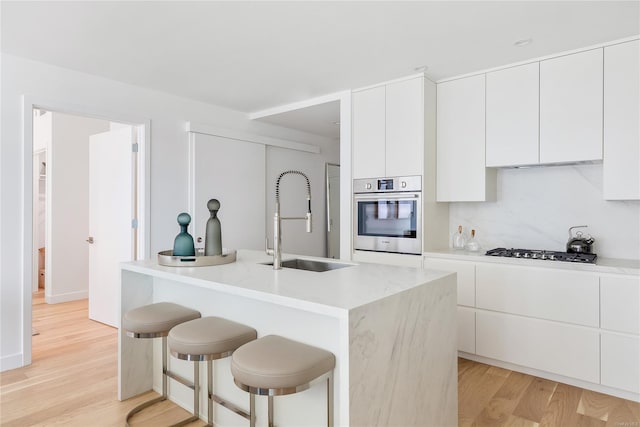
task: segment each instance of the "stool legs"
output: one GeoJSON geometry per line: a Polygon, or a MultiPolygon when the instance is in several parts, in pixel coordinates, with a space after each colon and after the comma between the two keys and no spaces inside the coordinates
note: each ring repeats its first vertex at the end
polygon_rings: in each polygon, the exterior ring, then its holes
{"type": "Polygon", "coordinates": [[[255,396],[250,393],[249,409],[248,413],[236,405],[221,398],[213,392],[213,361],[216,359],[207,360],[207,372],[208,394],[208,422],[207,426],[212,427],[213,425],[213,404],[214,402],[247,419],[250,421],[250,427],[255,427],[256,416],[255,415],[255,396]]]}
{"type": "Polygon", "coordinates": [[[273,396],[269,395],[268,398],[268,427],[272,427],[274,426],[273,421],[273,396]]]}

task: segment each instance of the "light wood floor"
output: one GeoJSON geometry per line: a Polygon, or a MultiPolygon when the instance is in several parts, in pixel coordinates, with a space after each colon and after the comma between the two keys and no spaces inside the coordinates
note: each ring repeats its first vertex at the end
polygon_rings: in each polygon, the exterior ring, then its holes
{"type": "MultiPolygon", "coordinates": [[[[117,379],[117,333],[113,328],[87,319],[87,300],[52,305],[46,304],[39,293],[34,300],[33,326],[40,334],[33,337],[33,365],[0,374],[0,425],[4,427],[49,426],[122,426],[128,410],[140,402],[156,395],[153,391],[125,402],[119,402],[116,395],[117,379]]],[[[466,360],[459,358],[459,426],[549,426],[566,427],[581,426],[640,427],[640,404],[562,384],[466,360]]],[[[164,402],[135,416],[131,426],[146,426],[167,425],[188,416],[187,412],[170,402],[164,402]]],[[[197,422],[190,426],[203,426],[205,422],[197,422]]]]}

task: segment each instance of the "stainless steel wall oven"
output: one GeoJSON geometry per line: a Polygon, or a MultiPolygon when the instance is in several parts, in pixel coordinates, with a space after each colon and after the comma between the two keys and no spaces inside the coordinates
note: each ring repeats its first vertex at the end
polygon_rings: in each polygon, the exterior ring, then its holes
{"type": "Polygon", "coordinates": [[[359,250],[412,254],[422,254],[422,219],[421,215],[422,207],[421,176],[410,176],[408,177],[397,177],[362,179],[356,179],[353,184],[354,198],[354,249],[359,250]]]}

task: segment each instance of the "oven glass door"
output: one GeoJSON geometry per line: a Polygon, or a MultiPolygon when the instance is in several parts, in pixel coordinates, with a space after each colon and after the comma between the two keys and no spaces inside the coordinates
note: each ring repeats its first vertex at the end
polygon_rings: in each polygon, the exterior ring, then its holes
{"type": "Polygon", "coordinates": [[[387,198],[381,197],[379,198],[357,200],[357,236],[362,237],[366,236],[373,237],[388,237],[408,239],[416,239],[418,235],[418,220],[417,215],[418,199],[414,198],[387,198]]]}

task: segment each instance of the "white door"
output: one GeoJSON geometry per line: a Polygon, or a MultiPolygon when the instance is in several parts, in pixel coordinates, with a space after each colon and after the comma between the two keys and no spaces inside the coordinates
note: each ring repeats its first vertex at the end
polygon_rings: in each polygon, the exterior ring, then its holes
{"type": "MultiPolygon", "coordinates": [[[[218,215],[221,223],[222,241],[223,248],[234,249],[264,249],[265,240],[265,145],[208,135],[196,134],[191,136],[191,184],[190,192],[192,221],[187,231],[194,237],[196,247],[203,247],[207,220],[211,216],[206,206],[209,199],[218,199],[221,205],[218,215]]],[[[176,222],[175,227],[176,235],[179,230],[176,222]]],[[[175,212],[176,217],[181,212],[175,212]]]]}
{"type": "Polygon", "coordinates": [[[133,209],[133,162],[132,145],[135,140],[134,128],[129,126],[90,136],[89,209],[89,318],[119,328],[118,300],[120,281],[120,262],[133,260],[133,231],[132,227],[133,209]]]}
{"type": "Polygon", "coordinates": [[[327,212],[328,216],[327,225],[327,258],[340,259],[340,165],[327,165],[327,212]]]}

